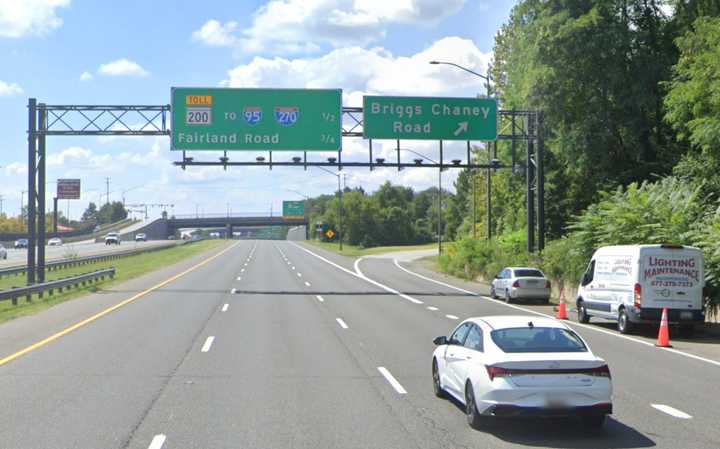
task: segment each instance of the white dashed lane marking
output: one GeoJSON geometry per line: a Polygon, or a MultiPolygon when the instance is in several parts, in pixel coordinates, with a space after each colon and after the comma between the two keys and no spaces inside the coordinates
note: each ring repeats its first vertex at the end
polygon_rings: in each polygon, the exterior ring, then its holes
{"type": "Polygon", "coordinates": [[[222,312],[226,312],[228,310],[229,306],[229,304],[224,304],[221,310],[222,312]]]}
{"type": "Polygon", "coordinates": [[[348,329],[348,325],[340,318],[336,318],[337,323],[339,324],[341,328],[346,329],[348,329]]]}
{"type": "Polygon", "coordinates": [[[157,434],[159,435],[155,435],[150,444],[147,449],[161,449],[163,446],[166,439],[166,435],[162,434],[157,434]]]}
{"type": "Polygon", "coordinates": [[[682,419],[691,419],[692,416],[684,412],[664,404],[650,404],[653,408],[674,417],[682,419]]]}
{"type": "Polygon", "coordinates": [[[408,392],[404,388],[385,367],[378,367],[377,369],[396,391],[397,393],[401,394],[405,394],[408,392]]]}
{"type": "Polygon", "coordinates": [[[214,336],[208,336],[204,344],[201,349],[201,352],[208,352],[210,349],[212,345],[215,338],[214,336]]]}

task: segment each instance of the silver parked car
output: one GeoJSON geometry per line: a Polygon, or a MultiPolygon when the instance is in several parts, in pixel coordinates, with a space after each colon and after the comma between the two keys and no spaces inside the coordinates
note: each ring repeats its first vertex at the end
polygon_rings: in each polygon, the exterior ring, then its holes
{"type": "Polygon", "coordinates": [[[540,300],[545,303],[549,302],[551,289],[551,283],[539,269],[528,267],[507,267],[500,272],[491,283],[491,287],[490,294],[492,298],[503,297],[507,303],[515,299],[531,299],[540,300]]]}

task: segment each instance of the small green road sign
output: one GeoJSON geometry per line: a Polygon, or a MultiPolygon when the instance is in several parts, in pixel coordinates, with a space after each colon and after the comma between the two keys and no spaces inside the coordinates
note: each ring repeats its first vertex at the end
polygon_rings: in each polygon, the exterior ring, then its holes
{"type": "Polygon", "coordinates": [[[311,89],[246,89],[224,88],[171,88],[172,108],[172,150],[242,150],[339,151],[341,147],[341,90],[311,89]]]}
{"type": "Polygon", "coordinates": [[[304,201],[283,201],[283,219],[305,219],[304,201]]]}
{"type": "Polygon", "coordinates": [[[467,98],[414,97],[363,96],[363,117],[364,137],[369,139],[452,140],[471,140],[492,141],[497,139],[497,101],[493,99],[467,98]]]}

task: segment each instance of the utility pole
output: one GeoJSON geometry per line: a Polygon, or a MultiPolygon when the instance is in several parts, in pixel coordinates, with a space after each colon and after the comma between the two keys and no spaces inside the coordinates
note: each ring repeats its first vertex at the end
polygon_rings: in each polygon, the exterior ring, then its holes
{"type": "Polygon", "coordinates": [[[110,177],[106,177],[106,204],[109,204],[110,183],[110,177]]]}

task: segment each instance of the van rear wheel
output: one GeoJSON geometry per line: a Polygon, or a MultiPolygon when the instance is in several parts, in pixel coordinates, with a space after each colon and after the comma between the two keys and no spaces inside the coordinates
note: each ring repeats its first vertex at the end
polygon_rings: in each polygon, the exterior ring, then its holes
{"type": "Polygon", "coordinates": [[[629,334],[633,329],[633,323],[630,321],[624,308],[619,311],[618,318],[617,327],[619,332],[623,334],[629,334]]]}
{"type": "Polygon", "coordinates": [[[577,305],[577,318],[579,323],[587,324],[590,320],[590,316],[588,315],[583,301],[579,301],[577,305]]]}

